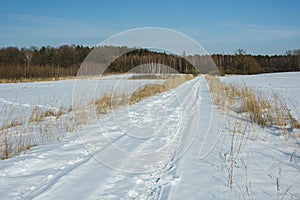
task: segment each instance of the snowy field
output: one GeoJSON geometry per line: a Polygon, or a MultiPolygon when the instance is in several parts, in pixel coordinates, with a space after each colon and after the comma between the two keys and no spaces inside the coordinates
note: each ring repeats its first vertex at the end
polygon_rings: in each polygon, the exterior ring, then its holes
{"type": "Polygon", "coordinates": [[[99,79],[88,79],[82,80],[78,79],[74,80],[68,80],[48,82],[37,82],[0,84],[0,108],[1,112],[6,114],[0,116],[0,126],[7,118],[11,111],[12,113],[11,119],[23,120],[28,121],[28,118],[35,107],[39,107],[43,110],[57,110],[61,107],[65,107],[67,109],[72,105],[74,85],[84,84],[83,88],[87,89],[86,91],[82,90],[78,90],[76,94],[82,96],[84,99],[85,103],[89,103],[94,99],[100,98],[104,93],[111,94],[109,93],[120,94],[129,94],[142,84],[151,83],[155,83],[162,82],[159,80],[131,80],[125,79],[132,75],[115,75],[113,76],[105,76],[99,82],[99,79]],[[88,95],[84,95],[87,91],[92,93],[88,95]],[[92,88],[93,90],[89,89],[87,88],[92,88]]]}
{"type": "MultiPolygon", "coordinates": [[[[93,118],[73,131],[64,134],[64,138],[42,145],[34,146],[27,154],[0,161],[0,199],[193,199],[300,199],[300,152],[299,147],[300,133],[297,128],[284,135],[278,134],[278,130],[272,127],[262,128],[243,119],[233,113],[228,115],[212,104],[208,87],[203,77],[197,77],[172,90],[152,97],[132,105],[118,108],[111,113],[93,118]]],[[[74,80],[65,81],[9,84],[0,84],[0,107],[14,106],[18,109],[38,106],[42,107],[57,108],[61,106],[69,107],[72,102],[74,80]]],[[[300,73],[281,73],[277,74],[265,74],[253,76],[234,76],[222,78],[225,83],[250,84],[256,87],[279,91],[287,99],[291,108],[299,109],[300,89],[300,73]]],[[[96,83],[92,80],[83,81],[84,86],[102,84],[91,96],[99,97],[105,92],[116,90],[121,93],[131,93],[140,84],[155,80],[125,80],[115,76],[96,83]]]]}
{"type": "Polygon", "coordinates": [[[223,77],[222,79],[226,84],[233,83],[231,84],[246,85],[251,86],[259,90],[266,92],[275,92],[281,95],[289,105],[294,114],[300,119],[300,72],[290,72],[286,73],[275,73],[255,75],[245,76],[233,76],[223,77]]]}

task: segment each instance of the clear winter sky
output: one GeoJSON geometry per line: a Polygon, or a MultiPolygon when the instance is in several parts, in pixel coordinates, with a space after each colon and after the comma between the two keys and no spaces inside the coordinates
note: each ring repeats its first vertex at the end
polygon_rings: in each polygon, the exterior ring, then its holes
{"type": "Polygon", "coordinates": [[[294,0],[218,0],[195,1],[183,0],[93,0],[5,0],[0,0],[0,47],[12,46],[23,47],[50,45],[57,46],[64,44],[79,44],[93,46],[110,36],[129,29],[141,27],[163,27],[177,30],[188,35],[197,41],[210,53],[232,53],[239,48],[245,49],[247,53],[258,54],[283,54],[287,49],[300,49],[300,0],[294,0]]]}

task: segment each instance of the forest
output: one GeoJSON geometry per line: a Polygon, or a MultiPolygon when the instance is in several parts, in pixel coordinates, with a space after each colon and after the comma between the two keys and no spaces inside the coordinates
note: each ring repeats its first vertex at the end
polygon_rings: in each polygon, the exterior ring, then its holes
{"type": "MultiPolygon", "coordinates": [[[[125,49],[127,53],[115,59],[110,65],[104,73],[124,73],[137,66],[147,63],[159,63],[170,67],[181,73],[190,73],[194,74],[199,73],[193,66],[191,61],[212,58],[218,68],[221,75],[228,74],[253,74],[279,72],[300,71],[300,50],[290,50],[281,55],[253,55],[247,54],[244,50],[239,49],[232,54],[213,54],[211,57],[198,55],[186,55],[183,51],[183,55],[179,56],[162,52],[151,51],[146,49],[131,49],[127,47],[112,47],[110,48],[125,49]]],[[[26,48],[10,47],[0,48],[0,79],[6,79],[15,80],[37,78],[50,78],[76,76],[78,70],[81,64],[91,51],[95,48],[104,48],[102,47],[91,47],[79,45],[63,45],[58,47],[44,46],[39,48],[37,47],[26,48]]],[[[205,66],[200,73],[206,73],[205,66]]]]}

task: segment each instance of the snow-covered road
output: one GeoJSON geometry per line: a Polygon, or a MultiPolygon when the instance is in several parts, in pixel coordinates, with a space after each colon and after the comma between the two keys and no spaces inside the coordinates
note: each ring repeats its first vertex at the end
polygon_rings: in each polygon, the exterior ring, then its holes
{"type": "MultiPolygon", "coordinates": [[[[242,149],[234,164],[234,176],[233,191],[228,186],[228,158],[233,129],[236,123],[248,124],[234,115],[226,115],[211,103],[209,90],[203,77],[198,77],[170,91],[152,97],[130,106],[121,107],[106,115],[101,115],[85,125],[81,125],[76,133],[66,133],[63,139],[45,145],[33,147],[28,154],[0,161],[0,199],[229,199],[238,198],[271,199],[285,197],[296,199],[300,196],[299,185],[300,159],[297,147],[299,141],[295,138],[279,135],[271,129],[262,129],[254,124],[250,125],[244,136],[246,142],[242,145],[242,149]],[[276,191],[276,183],[278,179],[280,191],[276,191]]],[[[242,136],[236,138],[238,143],[242,136]]]]}
{"type": "Polygon", "coordinates": [[[98,199],[102,197],[116,199],[129,198],[156,199],[160,197],[164,199],[184,187],[185,181],[189,181],[187,177],[195,175],[185,168],[189,167],[189,162],[198,162],[200,149],[207,132],[211,109],[208,89],[201,76],[173,90],[145,100],[129,107],[123,107],[108,115],[104,116],[80,129],[76,135],[69,135],[61,142],[33,148],[30,154],[2,162],[0,171],[1,181],[7,187],[2,187],[3,191],[7,198],[63,199],[67,198],[78,199],[98,199]],[[201,98],[205,98],[205,113],[203,113],[203,123],[199,123],[200,115],[201,98]],[[184,171],[189,171],[189,176],[184,175],[187,180],[181,178],[180,174],[184,171]],[[8,188],[12,192],[5,192],[8,188]],[[192,144],[195,138],[197,143],[192,144]],[[9,187],[14,184],[14,189],[9,187]]]}

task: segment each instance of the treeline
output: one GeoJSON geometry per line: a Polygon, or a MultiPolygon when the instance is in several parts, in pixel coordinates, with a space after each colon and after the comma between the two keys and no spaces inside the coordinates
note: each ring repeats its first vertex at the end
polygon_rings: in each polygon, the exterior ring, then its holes
{"type": "Polygon", "coordinates": [[[176,71],[182,73],[189,74],[193,74],[197,73],[197,71],[190,62],[189,62],[181,56],[176,56],[172,54],[154,52],[146,49],[133,49],[135,50],[128,49],[128,52],[114,60],[107,69],[106,72],[112,73],[115,72],[127,72],[131,70],[132,72],[147,73],[170,73],[176,71]],[[136,66],[142,66],[140,69],[132,70],[136,66]]]}
{"type": "MultiPolygon", "coordinates": [[[[149,63],[159,63],[169,67],[181,73],[197,73],[192,64],[200,63],[201,73],[209,72],[209,66],[206,66],[206,63],[212,63],[208,60],[212,58],[216,64],[221,74],[251,74],[275,72],[300,71],[300,50],[289,51],[284,55],[275,55],[271,56],[265,55],[250,55],[242,50],[238,50],[234,55],[229,55],[215,54],[210,57],[206,56],[201,56],[197,55],[191,56],[177,56],[170,54],[159,52],[155,52],[144,49],[133,50],[126,47],[111,47],[127,53],[113,61],[108,68],[106,72],[112,73],[117,72],[126,72],[137,66],[149,63]]],[[[8,47],[0,49],[0,79],[6,79],[39,78],[49,78],[56,77],[75,76],[81,64],[94,47],[90,47],[79,45],[63,45],[57,48],[48,46],[39,48],[35,47],[27,48],[8,47]]]]}
{"type": "Polygon", "coordinates": [[[51,47],[50,46],[38,48],[37,47],[25,48],[9,47],[0,49],[0,78],[10,79],[33,78],[44,78],[55,77],[74,76],[77,72],[81,63],[91,50],[91,48],[77,45],[78,46],[72,45],[73,46],[64,45],[57,48],[51,47]]]}
{"type": "Polygon", "coordinates": [[[287,51],[284,55],[271,55],[273,56],[265,55],[252,55],[246,54],[246,52],[240,49],[233,55],[224,55],[216,54],[211,56],[218,67],[221,74],[253,74],[264,73],[281,72],[300,71],[300,50],[287,51]]]}

